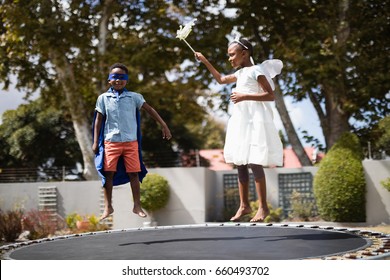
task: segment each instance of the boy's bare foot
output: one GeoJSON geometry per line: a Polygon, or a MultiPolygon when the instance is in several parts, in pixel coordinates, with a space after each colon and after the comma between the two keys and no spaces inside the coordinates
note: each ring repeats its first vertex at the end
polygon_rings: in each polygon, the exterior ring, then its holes
{"type": "Polygon", "coordinates": [[[259,208],[256,214],[250,221],[251,222],[263,222],[265,218],[269,215],[269,209],[267,208],[268,209],[263,209],[259,208]]]}
{"type": "Polygon", "coordinates": [[[111,215],[114,211],[113,207],[109,207],[107,208],[106,208],[100,218],[100,222],[101,221],[105,219],[111,215]]]}
{"type": "Polygon", "coordinates": [[[239,221],[242,217],[251,213],[252,211],[251,207],[249,206],[245,207],[240,207],[237,211],[235,215],[236,216],[233,216],[230,220],[230,221],[235,222],[239,221]]]}
{"type": "Polygon", "coordinates": [[[134,208],[133,211],[133,213],[137,214],[138,216],[142,218],[146,218],[147,216],[144,211],[140,208],[134,208]]]}

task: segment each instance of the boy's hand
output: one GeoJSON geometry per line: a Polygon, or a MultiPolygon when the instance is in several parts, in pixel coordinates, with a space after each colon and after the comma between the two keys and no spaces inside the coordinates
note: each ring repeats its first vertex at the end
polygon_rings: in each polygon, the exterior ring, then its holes
{"type": "Polygon", "coordinates": [[[170,140],[172,137],[171,133],[168,127],[166,126],[164,126],[162,130],[163,138],[163,139],[170,140]]]}
{"type": "Polygon", "coordinates": [[[93,143],[92,148],[93,152],[96,154],[98,154],[99,150],[98,148],[98,144],[97,143],[93,143]]]}

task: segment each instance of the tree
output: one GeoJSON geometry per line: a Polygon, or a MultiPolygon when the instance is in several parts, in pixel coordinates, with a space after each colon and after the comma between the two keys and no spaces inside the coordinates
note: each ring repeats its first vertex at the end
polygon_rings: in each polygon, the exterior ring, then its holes
{"type": "MultiPolygon", "coordinates": [[[[0,28],[1,43],[0,48],[0,79],[8,88],[11,73],[18,76],[16,87],[29,93],[39,89],[45,106],[65,107],[71,118],[84,163],[84,174],[87,179],[94,178],[93,157],[91,150],[91,121],[94,104],[98,94],[105,90],[104,81],[108,72],[108,68],[113,62],[122,61],[129,65],[130,74],[129,85],[132,90],[142,93],[155,107],[170,124],[172,132],[182,132],[183,123],[201,120],[206,113],[196,103],[197,97],[201,94],[192,78],[187,79],[179,75],[175,81],[168,80],[167,71],[180,72],[180,64],[187,53],[181,52],[177,46],[178,41],[173,39],[179,24],[172,4],[162,1],[83,1],[79,0],[67,1],[31,1],[23,0],[17,1],[5,0],[0,7],[0,18],[3,24],[0,28]],[[186,113],[181,107],[190,110],[191,114],[186,113]]],[[[151,134],[150,130],[142,129],[148,139],[161,141],[161,135],[151,134]]],[[[178,139],[173,143],[164,146],[187,144],[178,139]]],[[[147,141],[143,147],[148,147],[147,141]]]]}
{"type": "Polygon", "coordinates": [[[239,1],[229,1],[228,7],[237,8],[236,29],[246,35],[256,39],[263,49],[262,55],[284,58],[285,64],[283,79],[283,93],[291,95],[298,101],[309,98],[317,112],[324,135],[328,150],[344,132],[364,128],[368,130],[389,112],[388,106],[390,82],[388,69],[389,61],[388,51],[389,41],[388,33],[389,25],[386,12],[389,7],[389,3],[379,0],[355,1],[342,0],[322,1],[264,1],[243,0],[239,1]]]}
{"type": "Polygon", "coordinates": [[[377,126],[373,128],[371,132],[370,139],[373,139],[377,140],[372,143],[373,153],[373,157],[376,158],[383,159],[383,155],[390,155],[390,116],[387,116],[379,121],[377,126]]]}
{"type": "Polygon", "coordinates": [[[30,92],[41,88],[43,97],[52,94],[60,95],[59,99],[65,103],[71,115],[74,128],[83,157],[86,178],[93,178],[93,165],[92,156],[90,152],[91,143],[90,120],[85,116],[88,116],[86,102],[88,93],[94,92],[92,84],[83,82],[90,79],[90,74],[86,70],[94,62],[91,56],[93,47],[92,42],[94,32],[93,27],[93,20],[90,15],[96,7],[85,5],[80,1],[73,1],[69,3],[64,1],[5,1],[0,7],[0,17],[3,23],[1,31],[2,39],[1,49],[2,55],[1,79],[5,82],[6,88],[9,83],[9,74],[13,72],[18,76],[17,88],[24,89],[30,92]],[[59,91],[54,93],[54,89],[59,91]]]}
{"type": "MultiPolygon", "coordinates": [[[[218,12],[212,13],[204,13],[194,16],[198,17],[197,24],[194,28],[194,32],[198,38],[194,45],[195,49],[199,48],[203,53],[214,61],[218,63],[219,68],[224,69],[225,74],[229,69],[233,70],[226,59],[226,51],[230,38],[236,33],[240,33],[253,39],[256,56],[255,58],[256,62],[260,62],[266,58],[270,58],[273,54],[275,46],[267,42],[264,43],[260,34],[256,28],[260,26],[263,28],[271,23],[269,19],[262,18],[258,19],[256,15],[260,17],[262,13],[254,15],[253,13],[257,10],[259,1],[228,1],[226,7],[219,6],[215,3],[209,3],[218,12]],[[224,13],[225,8],[236,10],[236,16],[232,16],[231,13],[224,13]],[[208,36],[203,37],[205,30],[207,30],[208,36]]],[[[284,125],[290,142],[295,152],[303,165],[312,165],[311,161],[305,152],[293,125],[288,113],[279,88],[275,92],[275,103],[284,125]]],[[[230,86],[225,86],[222,90],[222,109],[227,110],[229,100],[230,86]]],[[[204,67],[200,67],[197,71],[197,75],[201,76],[205,85],[209,86],[211,75],[206,71],[204,67]]]]}
{"type": "MultiPolygon", "coordinates": [[[[385,13],[389,4],[380,0],[351,1],[276,1],[250,0],[228,1],[225,7],[219,0],[191,1],[143,1],[103,0],[99,1],[77,0],[31,0],[3,0],[0,9],[0,18],[3,23],[0,27],[0,81],[8,87],[11,74],[17,75],[17,88],[30,93],[39,89],[46,107],[65,108],[71,118],[83,158],[86,178],[93,178],[93,155],[91,151],[91,118],[97,95],[106,89],[105,81],[109,65],[118,61],[125,62],[130,68],[129,86],[144,95],[146,100],[154,106],[169,124],[175,138],[170,144],[161,143],[161,135],[152,129],[144,129],[151,125],[152,120],[145,119],[143,130],[146,150],[158,145],[168,150],[175,146],[185,149],[195,142],[196,137],[191,136],[191,125],[205,121],[206,111],[196,101],[209,88],[212,78],[204,67],[200,67],[187,46],[175,38],[178,25],[184,23],[188,14],[199,19],[189,39],[192,46],[217,62],[220,69],[229,69],[226,53],[227,42],[235,31],[254,40],[258,61],[272,57],[281,58],[285,63],[284,72],[280,78],[281,94],[276,90],[277,104],[283,105],[282,95],[292,95],[297,102],[308,97],[317,111],[328,149],[342,132],[352,130],[369,139],[371,127],[388,113],[389,90],[388,23],[385,13]],[[367,17],[372,20],[359,20],[367,17]]],[[[221,89],[222,108],[227,109],[229,86],[221,89]]],[[[287,130],[289,140],[299,155],[299,143],[294,144],[293,134],[296,130],[292,127],[287,130]]],[[[288,119],[288,113],[278,105],[278,111],[288,119]]]]}
{"type": "Polygon", "coordinates": [[[41,167],[45,168],[53,166],[74,166],[75,162],[80,162],[82,159],[78,143],[76,142],[75,133],[69,116],[60,111],[53,108],[43,108],[42,104],[42,100],[39,99],[27,105],[22,105],[16,110],[10,110],[5,112],[3,116],[3,121],[0,127],[0,137],[2,145],[0,152],[0,161],[3,167],[41,167]]]}

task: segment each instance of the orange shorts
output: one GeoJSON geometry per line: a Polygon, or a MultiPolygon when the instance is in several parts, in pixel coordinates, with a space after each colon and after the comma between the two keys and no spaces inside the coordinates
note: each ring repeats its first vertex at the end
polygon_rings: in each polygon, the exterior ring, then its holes
{"type": "Polygon", "coordinates": [[[114,142],[104,141],[104,171],[117,171],[117,164],[120,156],[123,156],[126,169],[126,172],[129,173],[140,172],[141,170],[139,158],[138,147],[138,141],[126,142],[114,142]]]}

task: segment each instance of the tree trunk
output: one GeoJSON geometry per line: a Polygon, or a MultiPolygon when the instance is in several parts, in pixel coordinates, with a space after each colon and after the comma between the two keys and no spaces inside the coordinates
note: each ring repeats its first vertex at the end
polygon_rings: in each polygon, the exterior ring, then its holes
{"type": "Polygon", "coordinates": [[[86,117],[88,115],[83,100],[78,93],[77,85],[74,77],[74,73],[71,65],[65,56],[56,52],[55,50],[50,50],[50,58],[54,65],[63,88],[65,97],[72,119],[73,124],[82,155],[84,164],[84,170],[83,174],[86,180],[92,180],[98,179],[98,175],[94,165],[94,159],[92,149],[92,130],[91,125],[86,117]]]}
{"type": "Polygon", "coordinates": [[[328,130],[325,136],[326,141],[328,149],[329,150],[335,143],[342,134],[350,130],[349,123],[348,124],[349,117],[342,109],[342,102],[339,97],[339,90],[327,85],[324,85],[325,103],[327,115],[326,118],[326,126],[328,130]]]}
{"type": "Polygon", "coordinates": [[[343,104],[345,104],[346,96],[346,86],[344,82],[345,78],[345,69],[341,67],[342,63],[342,56],[345,51],[344,49],[350,34],[350,29],[349,24],[346,20],[346,15],[349,8],[349,0],[343,0],[339,2],[338,12],[339,10],[339,20],[336,35],[337,39],[333,45],[333,49],[337,72],[333,74],[336,77],[332,80],[328,80],[322,81],[322,88],[324,93],[326,113],[325,126],[322,126],[324,133],[328,150],[331,148],[342,134],[350,130],[349,122],[348,122],[350,115],[343,110],[343,104]]]}
{"type": "MultiPolygon", "coordinates": [[[[112,14],[112,10],[111,8],[114,1],[115,0],[105,0],[103,6],[101,19],[99,23],[99,34],[98,38],[99,38],[98,48],[99,62],[99,66],[102,77],[105,77],[107,73],[106,66],[104,62],[104,57],[106,53],[107,45],[107,35],[109,34],[108,25],[109,20],[112,14]]],[[[107,83],[105,79],[102,79],[100,83],[100,89],[99,87],[100,92],[103,92],[107,86],[107,83]]]]}
{"type": "Polygon", "coordinates": [[[328,143],[326,138],[325,136],[329,133],[329,129],[326,115],[321,106],[320,99],[313,91],[308,91],[308,95],[319,117],[320,125],[322,129],[322,132],[324,136],[325,142],[325,147],[328,147],[328,143]]]}
{"type": "MultiPolygon", "coordinates": [[[[92,134],[91,125],[86,117],[88,114],[86,111],[85,104],[78,94],[77,85],[75,81],[73,69],[66,57],[61,54],[51,51],[50,55],[57,72],[65,94],[66,100],[69,106],[75,132],[82,154],[84,165],[84,177],[88,180],[94,180],[99,178],[95,168],[94,162],[94,158],[92,150],[92,134]]],[[[104,70],[103,58],[106,52],[107,45],[106,41],[108,32],[108,22],[112,12],[111,6],[114,1],[112,0],[105,0],[104,3],[101,20],[99,24],[99,36],[98,53],[100,57],[99,64],[103,76],[105,75],[104,70]]],[[[103,79],[98,89],[101,91],[106,87],[106,83],[103,79]]]]}
{"type": "Polygon", "coordinates": [[[287,134],[288,139],[291,145],[293,150],[298,158],[302,166],[312,166],[312,162],[306,153],[304,149],[296,132],[288,112],[284,101],[283,96],[278,87],[276,87],[275,92],[275,104],[280,116],[285,129],[287,134]]]}
{"type": "MultiPolygon", "coordinates": [[[[281,118],[284,127],[286,131],[289,142],[298,159],[302,166],[312,166],[312,162],[306,153],[302,145],[293,125],[285,104],[283,97],[283,95],[280,91],[279,87],[276,85],[275,94],[275,102],[276,108],[281,118]]],[[[258,23],[254,22],[252,17],[251,19],[251,23],[254,36],[256,40],[260,43],[261,48],[261,57],[269,57],[270,51],[267,47],[267,44],[264,44],[262,37],[258,30],[258,23]]]]}

